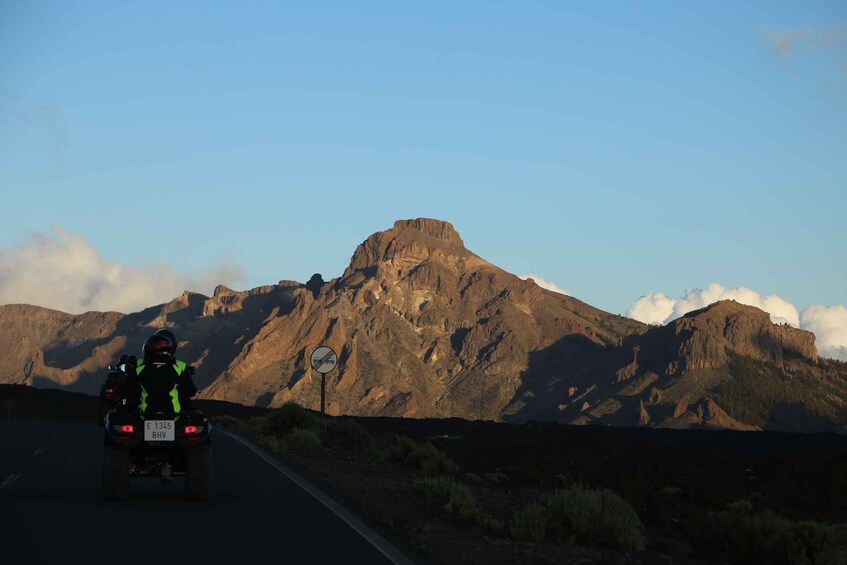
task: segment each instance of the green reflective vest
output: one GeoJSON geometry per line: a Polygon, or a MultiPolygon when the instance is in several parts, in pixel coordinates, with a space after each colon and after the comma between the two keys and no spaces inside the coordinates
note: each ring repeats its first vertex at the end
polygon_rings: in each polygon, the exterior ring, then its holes
{"type": "MultiPolygon", "coordinates": [[[[179,383],[175,383],[173,388],[169,393],[172,403],[174,413],[181,413],[181,405],[179,399],[179,395],[178,391],[179,383]]],[[[139,383],[141,390],[139,409],[142,413],[146,411],[148,393],[143,384],[139,383]]],[[[181,376],[187,367],[187,364],[182,361],[175,361],[172,366],[178,376],[181,376]]],[[[140,377],[141,374],[145,367],[143,360],[136,366],[136,375],[140,377]]]]}

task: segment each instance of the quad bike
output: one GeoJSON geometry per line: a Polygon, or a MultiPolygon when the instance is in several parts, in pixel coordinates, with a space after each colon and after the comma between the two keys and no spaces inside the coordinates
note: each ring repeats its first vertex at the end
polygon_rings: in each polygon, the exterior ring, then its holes
{"type": "Polygon", "coordinates": [[[159,477],[163,484],[170,484],[175,476],[184,476],[186,496],[192,501],[208,501],[211,497],[212,484],[211,423],[201,411],[191,411],[183,413],[145,413],[123,410],[119,408],[110,411],[106,417],[105,428],[102,491],[105,499],[113,501],[126,500],[129,489],[129,477],[134,476],[159,477]]]}

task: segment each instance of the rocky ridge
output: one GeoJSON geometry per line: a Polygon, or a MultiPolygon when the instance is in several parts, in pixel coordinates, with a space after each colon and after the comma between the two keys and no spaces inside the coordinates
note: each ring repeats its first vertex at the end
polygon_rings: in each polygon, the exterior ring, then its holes
{"type": "Polygon", "coordinates": [[[274,407],[292,399],[308,406],[318,406],[320,377],[307,366],[311,351],[321,343],[333,347],[340,355],[339,368],[328,376],[327,409],[332,414],[378,415],[506,420],[550,419],[575,423],[752,429],[756,427],[732,417],[718,404],[716,393],[733,378],[733,362],[741,355],[787,372],[815,374],[817,359],[812,333],[774,324],[762,310],[727,301],[689,314],[663,327],[653,327],[599,310],[572,297],[542,289],[531,280],[522,280],[470,252],[453,226],[446,222],[420,218],[397,221],[391,229],[373,234],[357,247],[345,272],[327,283],[317,274],[305,285],[292,280],[241,292],[219,286],[210,297],[187,292],[168,303],[131,314],[95,313],[74,316],[31,306],[0,306],[0,345],[15,353],[0,360],[0,381],[97,393],[104,366],[160,327],[172,327],[181,340],[179,356],[199,367],[197,379],[205,398],[274,407]]]}

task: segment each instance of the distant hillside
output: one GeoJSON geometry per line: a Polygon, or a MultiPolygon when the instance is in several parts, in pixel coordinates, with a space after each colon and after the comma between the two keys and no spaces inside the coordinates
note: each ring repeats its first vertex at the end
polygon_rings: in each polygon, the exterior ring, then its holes
{"type": "Polygon", "coordinates": [[[654,327],[642,334],[629,336],[620,347],[588,352],[578,363],[562,364],[562,356],[553,352],[539,362],[553,364],[558,371],[573,375],[560,381],[542,380],[524,391],[528,397],[548,399],[546,403],[535,402],[529,414],[538,420],[558,411],[562,420],[580,424],[623,425],[688,428],[699,427],[746,430],[767,429],[787,431],[827,431],[844,432],[847,428],[847,363],[817,359],[813,333],[771,322],[768,314],[756,308],[731,301],[721,301],[703,309],[692,312],[662,327],[654,327]]]}
{"type": "Polygon", "coordinates": [[[498,268],[468,250],[452,225],[432,219],[400,220],[390,230],[378,232],[359,245],[342,277],[322,284],[317,277],[307,285],[290,280],[240,293],[220,286],[211,297],[187,292],[169,303],[124,316],[117,313],[88,313],[78,317],[32,306],[0,306],[0,346],[12,353],[0,359],[0,381],[96,394],[106,366],[124,352],[137,353],[143,340],[158,327],[171,327],[181,340],[179,357],[198,366],[197,380],[205,398],[265,407],[278,406],[290,399],[315,408],[319,403],[319,379],[307,364],[312,349],[324,343],[339,352],[339,368],[328,376],[327,407],[329,413],[375,416],[442,417],[519,421],[534,419],[603,425],[844,431],[845,370],[842,365],[818,362],[812,333],[772,323],[763,311],[725,300],[659,328],[595,309],[575,298],[548,291],[498,268]]]}

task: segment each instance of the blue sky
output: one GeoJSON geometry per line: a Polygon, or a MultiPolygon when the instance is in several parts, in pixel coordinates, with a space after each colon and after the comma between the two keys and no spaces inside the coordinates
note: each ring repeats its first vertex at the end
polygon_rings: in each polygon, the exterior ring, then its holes
{"type": "Polygon", "coordinates": [[[326,279],[340,275],[358,243],[402,218],[432,217],[452,222],[473,252],[512,272],[534,274],[607,311],[624,314],[636,298],[656,292],[672,297],[715,283],[781,297],[799,310],[814,304],[833,306],[847,304],[847,135],[847,5],[842,2],[707,2],[490,2],[170,2],[2,3],[0,12],[0,253],[20,253],[37,247],[33,232],[57,240],[52,225],[83,239],[105,264],[127,265],[145,272],[168,265],[176,279],[198,281],[216,266],[241,270],[230,282],[240,289],[322,273],[326,279]]]}

